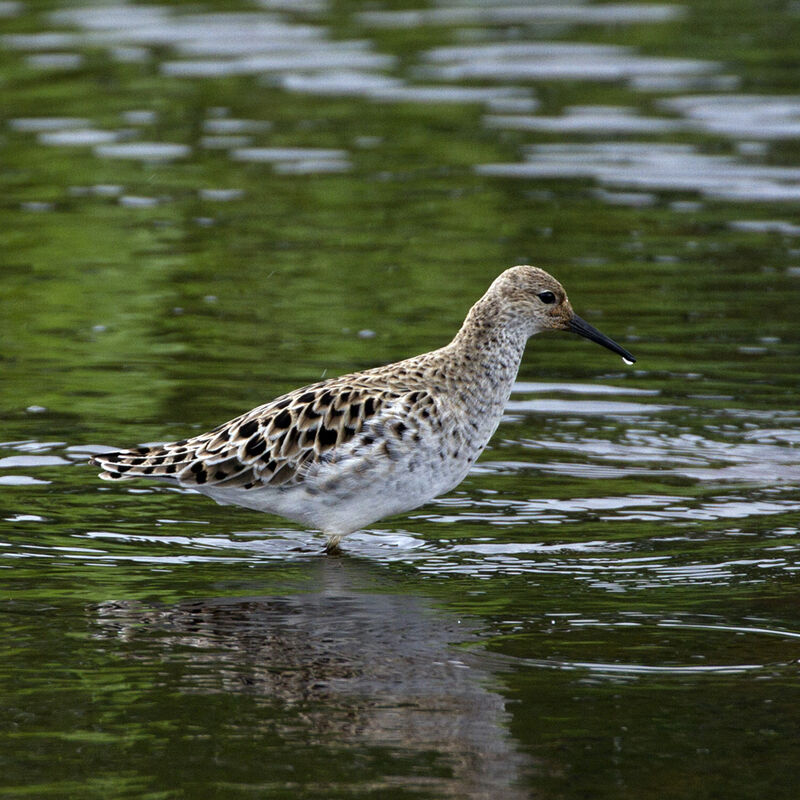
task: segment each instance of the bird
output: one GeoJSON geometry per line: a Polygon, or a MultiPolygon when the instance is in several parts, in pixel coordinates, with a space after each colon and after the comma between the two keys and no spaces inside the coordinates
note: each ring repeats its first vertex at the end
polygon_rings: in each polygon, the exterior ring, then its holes
{"type": "Polygon", "coordinates": [[[463,480],[496,431],[515,381],[527,341],[534,334],[550,330],[566,330],[599,344],[633,364],[635,356],[574,313],[563,286],[544,269],[521,264],[503,271],[471,308],[453,340],[441,348],[393,363],[324,380],[286,393],[206,432],[173,442],[97,454],[91,460],[104,480],[153,479],[198,491],[219,503],[275,514],[321,532],[327,537],[326,552],[338,554],[341,538],[383,518],[410,511],[455,488],[463,480]]]}

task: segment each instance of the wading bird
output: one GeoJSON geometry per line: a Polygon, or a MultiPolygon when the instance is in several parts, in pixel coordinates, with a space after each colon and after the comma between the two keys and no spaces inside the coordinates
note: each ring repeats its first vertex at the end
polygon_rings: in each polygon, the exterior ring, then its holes
{"type": "Polygon", "coordinates": [[[340,538],[386,516],[409,511],[458,486],[495,432],[513,386],[528,337],[546,330],[568,330],[610,349],[631,364],[635,359],[629,352],[575,314],[560,283],[542,269],[519,265],[503,272],[470,310],[454,339],[444,347],[399,362],[314,383],[281,396],[203,434],[167,444],[134,448],[95,456],[91,462],[102,468],[101,478],[112,480],[143,478],[163,480],[204,493],[218,502],[276,514],[326,533],[329,551],[337,549],[340,538]]]}

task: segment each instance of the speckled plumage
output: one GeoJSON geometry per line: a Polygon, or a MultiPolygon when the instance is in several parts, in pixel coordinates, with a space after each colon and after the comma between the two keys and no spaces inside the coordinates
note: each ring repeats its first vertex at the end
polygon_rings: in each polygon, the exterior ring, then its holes
{"type": "Polygon", "coordinates": [[[283,395],[201,435],[175,442],[94,456],[93,463],[103,468],[102,479],[150,478],[170,481],[208,495],[218,502],[274,513],[325,532],[332,542],[383,517],[410,510],[455,487],[463,479],[495,431],[514,382],[527,338],[544,329],[569,329],[595,340],[632,361],[631,355],[574,315],[561,285],[546,272],[528,265],[505,270],[471,309],[456,337],[447,346],[400,362],[316,383],[283,395]]]}

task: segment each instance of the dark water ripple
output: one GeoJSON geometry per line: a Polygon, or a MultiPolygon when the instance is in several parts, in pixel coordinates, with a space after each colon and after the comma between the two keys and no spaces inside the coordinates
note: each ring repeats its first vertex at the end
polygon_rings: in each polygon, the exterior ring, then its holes
{"type": "Polygon", "coordinates": [[[0,685],[3,691],[0,794],[11,797],[608,798],[794,798],[800,777],[796,726],[800,473],[796,338],[800,253],[793,205],[800,195],[796,9],[733,4],[432,2],[419,5],[272,0],[230,5],[210,2],[130,5],[0,2],[3,88],[0,253],[0,391],[4,420],[0,458],[0,685]],[[108,446],[181,438],[318,377],[385,363],[443,344],[499,268],[522,262],[544,265],[564,280],[576,310],[638,355],[634,369],[566,336],[534,339],[502,425],[482,460],[455,493],[348,538],[341,558],[323,557],[321,536],[273,518],[215,505],[191,492],[150,484],[102,485],[85,461],[108,446]]]}

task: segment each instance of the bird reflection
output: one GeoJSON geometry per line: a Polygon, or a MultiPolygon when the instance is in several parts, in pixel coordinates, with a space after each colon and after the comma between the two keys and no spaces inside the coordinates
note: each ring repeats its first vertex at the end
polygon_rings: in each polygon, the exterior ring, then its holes
{"type": "MultiPolygon", "coordinates": [[[[365,583],[356,564],[327,558],[313,579],[317,590],[276,596],[226,597],[189,601],[159,608],[134,602],[107,602],[96,608],[103,635],[123,638],[137,659],[149,657],[140,650],[155,647],[151,657],[160,658],[167,652],[189,654],[180,690],[190,692],[235,692],[252,694],[280,708],[279,720],[272,716],[271,727],[285,738],[321,736],[335,748],[387,748],[420,761],[432,752],[448,765],[449,778],[439,770],[412,778],[442,797],[485,798],[530,796],[516,785],[527,761],[515,748],[506,729],[508,718],[502,695],[491,689],[492,676],[479,652],[471,654],[455,646],[475,639],[475,623],[433,607],[428,599],[400,593],[377,593],[358,590],[365,583]]],[[[400,776],[386,777],[393,785],[400,776]]]]}

